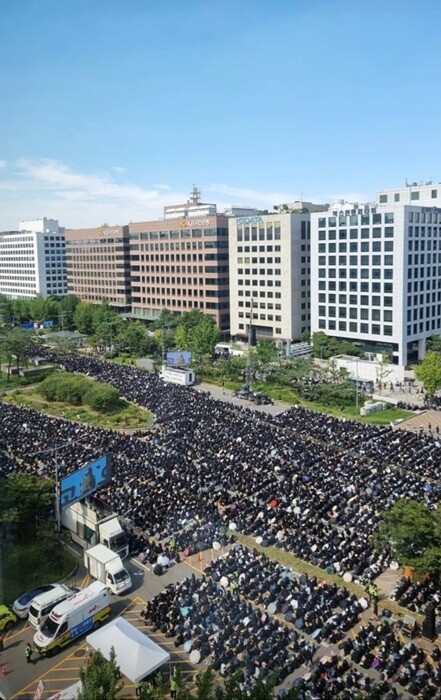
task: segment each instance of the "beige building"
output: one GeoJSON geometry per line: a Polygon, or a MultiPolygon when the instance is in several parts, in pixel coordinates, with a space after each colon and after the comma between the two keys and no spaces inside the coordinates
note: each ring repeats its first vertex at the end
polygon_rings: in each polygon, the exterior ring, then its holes
{"type": "Polygon", "coordinates": [[[189,201],[183,204],[164,207],[164,220],[129,223],[132,300],[132,318],[154,319],[166,308],[178,315],[198,308],[202,313],[212,316],[221,330],[230,330],[229,301],[228,217],[217,213],[216,205],[200,203],[198,190],[194,189],[189,201]]]}
{"type": "Polygon", "coordinates": [[[65,234],[66,248],[67,280],[68,293],[78,296],[81,300],[93,303],[100,303],[105,300],[119,311],[129,311],[131,299],[130,280],[129,245],[129,235],[127,226],[105,226],[98,228],[67,230],[65,234]]]}
{"type": "Polygon", "coordinates": [[[303,332],[308,330],[310,325],[310,213],[278,213],[231,218],[229,222],[231,335],[240,338],[247,338],[250,320],[257,337],[284,341],[299,340],[303,332]]]}

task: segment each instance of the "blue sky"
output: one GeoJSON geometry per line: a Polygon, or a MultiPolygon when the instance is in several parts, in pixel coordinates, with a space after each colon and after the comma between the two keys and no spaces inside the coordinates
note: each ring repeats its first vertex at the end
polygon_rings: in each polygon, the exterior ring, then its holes
{"type": "Polygon", "coordinates": [[[377,189],[402,186],[406,177],[411,181],[441,180],[440,51],[441,3],[435,0],[170,0],[14,0],[0,5],[0,230],[16,228],[19,220],[49,215],[69,227],[119,223],[161,217],[163,205],[186,200],[193,183],[201,187],[204,201],[265,207],[300,197],[323,202],[338,197],[360,201],[372,200],[377,189]]]}

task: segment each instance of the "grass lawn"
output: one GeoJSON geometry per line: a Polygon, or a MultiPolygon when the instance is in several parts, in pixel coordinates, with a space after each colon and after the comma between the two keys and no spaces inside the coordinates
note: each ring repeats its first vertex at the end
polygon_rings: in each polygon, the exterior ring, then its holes
{"type": "Polygon", "coordinates": [[[41,549],[39,543],[26,544],[28,545],[12,546],[3,546],[3,569],[4,601],[8,606],[18,597],[29,589],[37,585],[45,583],[51,583],[63,580],[75,567],[77,560],[71,553],[60,545],[60,563],[50,562],[41,555],[41,549]]]}
{"type": "MultiPolygon", "coordinates": [[[[317,402],[308,401],[298,396],[292,387],[261,383],[257,382],[252,385],[253,391],[261,391],[267,393],[274,401],[281,401],[293,405],[300,405],[310,410],[342,418],[349,418],[364,423],[380,425],[389,425],[392,421],[401,420],[409,417],[415,414],[411,412],[395,408],[391,403],[389,408],[383,411],[365,416],[357,416],[355,406],[346,407],[343,411],[339,407],[321,404],[317,402]]],[[[227,389],[232,390],[238,389],[243,385],[240,383],[227,381],[225,385],[227,389]]],[[[212,384],[221,385],[221,381],[217,382],[212,379],[206,379],[205,381],[212,384]]]]}
{"type": "Polygon", "coordinates": [[[15,375],[10,375],[8,382],[7,373],[2,371],[0,374],[0,392],[6,391],[36,383],[40,381],[41,376],[27,377],[23,377],[15,375]]]}
{"type": "Polygon", "coordinates": [[[122,400],[119,406],[108,412],[98,412],[86,405],[75,406],[65,402],[49,402],[37,392],[36,387],[29,387],[10,392],[2,399],[6,402],[34,409],[50,415],[68,419],[74,421],[93,425],[97,427],[111,429],[144,429],[149,428],[153,420],[153,415],[148,411],[122,400]]]}

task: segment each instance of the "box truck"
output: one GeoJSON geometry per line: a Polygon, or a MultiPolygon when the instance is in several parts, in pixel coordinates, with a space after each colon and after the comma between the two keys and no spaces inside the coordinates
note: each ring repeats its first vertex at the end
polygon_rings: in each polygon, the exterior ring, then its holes
{"type": "Polygon", "coordinates": [[[86,568],[92,577],[105,584],[112,593],[117,594],[121,594],[130,589],[132,585],[130,574],[124,566],[120,556],[102,544],[98,544],[84,552],[84,563],[86,568]]]}
{"type": "Polygon", "coordinates": [[[91,585],[60,603],[53,609],[39,631],[35,633],[33,640],[33,646],[38,653],[43,656],[50,656],[56,653],[69,644],[75,639],[93,629],[97,629],[103,622],[109,618],[111,611],[110,597],[106,585],[96,580],[91,585]]]}
{"type": "Polygon", "coordinates": [[[63,526],[71,532],[72,540],[84,548],[90,547],[100,543],[105,545],[118,554],[123,559],[129,554],[128,536],[117,514],[107,512],[98,505],[93,505],[91,498],[86,502],[78,502],[62,510],[61,521],[63,526]]]}

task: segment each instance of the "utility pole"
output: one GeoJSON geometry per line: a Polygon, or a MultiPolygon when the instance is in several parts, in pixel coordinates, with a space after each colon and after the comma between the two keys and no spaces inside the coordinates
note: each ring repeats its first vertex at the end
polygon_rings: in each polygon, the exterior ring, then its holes
{"type": "Polygon", "coordinates": [[[246,376],[246,386],[249,391],[251,391],[251,352],[252,334],[253,312],[253,299],[251,296],[251,303],[249,319],[248,338],[248,351],[247,355],[246,376]]]}

